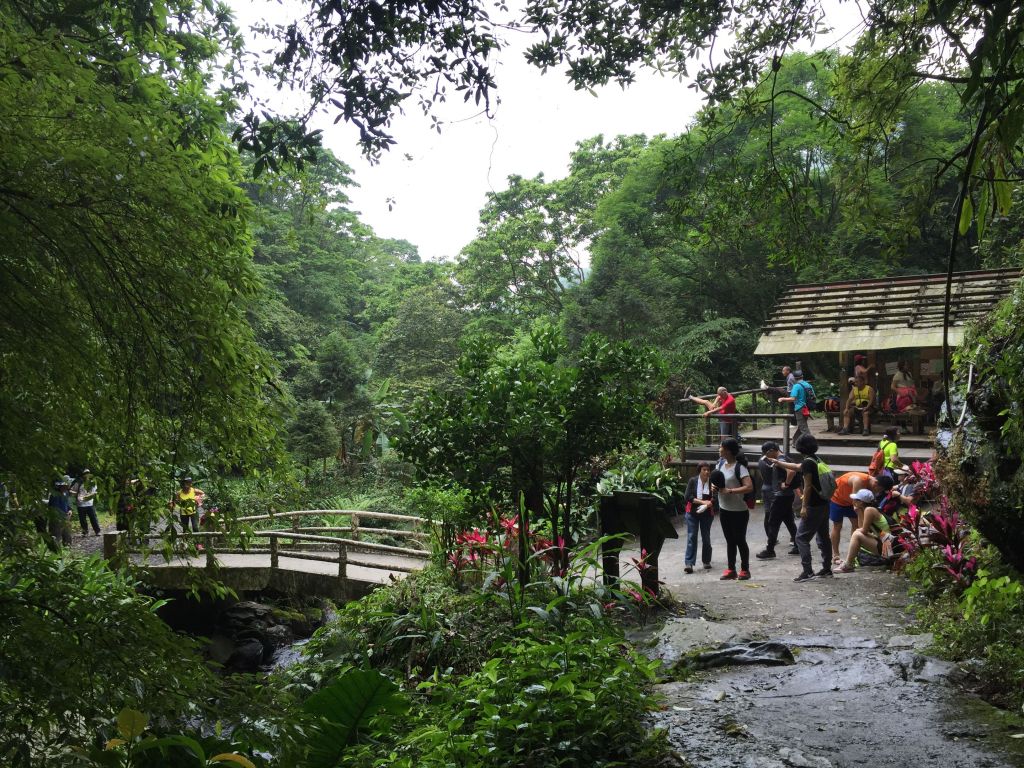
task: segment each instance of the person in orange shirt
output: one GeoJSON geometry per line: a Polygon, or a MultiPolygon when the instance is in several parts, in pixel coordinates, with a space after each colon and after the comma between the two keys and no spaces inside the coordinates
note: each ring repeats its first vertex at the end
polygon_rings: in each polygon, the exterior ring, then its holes
{"type": "Polygon", "coordinates": [[[830,535],[834,563],[842,562],[839,548],[843,519],[851,519],[852,532],[863,526],[863,521],[853,503],[853,497],[859,490],[866,489],[877,497],[889,491],[893,485],[892,479],[887,476],[872,477],[865,472],[848,472],[838,477],[836,491],[831,497],[829,507],[829,518],[832,524],[830,535]]]}

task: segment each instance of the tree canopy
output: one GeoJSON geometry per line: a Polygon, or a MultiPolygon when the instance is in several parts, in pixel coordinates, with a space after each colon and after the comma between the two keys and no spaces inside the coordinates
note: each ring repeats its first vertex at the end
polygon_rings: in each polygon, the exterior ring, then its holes
{"type": "Polygon", "coordinates": [[[55,468],[101,462],[107,472],[135,473],[144,466],[169,468],[207,459],[221,466],[261,462],[275,442],[274,368],[247,324],[245,312],[259,285],[250,257],[247,223],[251,208],[239,186],[241,175],[236,152],[226,135],[225,105],[209,92],[209,64],[227,38],[225,19],[182,4],[171,8],[174,20],[122,12],[117,4],[84,3],[75,14],[42,4],[5,3],[0,18],[0,124],[4,152],[0,162],[0,277],[3,372],[0,382],[4,465],[27,480],[44,483],[55,468]]]}

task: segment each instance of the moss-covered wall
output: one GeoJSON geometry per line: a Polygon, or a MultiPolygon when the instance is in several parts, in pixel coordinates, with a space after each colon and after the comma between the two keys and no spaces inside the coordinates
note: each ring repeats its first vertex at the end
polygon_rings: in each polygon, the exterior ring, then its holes
{"type": "Polygon", "coordinates": [[[1024,415],[1020,402],[1024,393],[1024,288],[1019,284],[1014,293],[968,334],[955,359],[953,395],[954,416],[958,418],[966,401],[966,418],[951,431],[939,468],[943,485],[955,508],[984,535],[1016,570],[1024,572],[1024,415]],[[968,377],[972,362],[974,366],[974,381],[968,393],[968,377]]]}

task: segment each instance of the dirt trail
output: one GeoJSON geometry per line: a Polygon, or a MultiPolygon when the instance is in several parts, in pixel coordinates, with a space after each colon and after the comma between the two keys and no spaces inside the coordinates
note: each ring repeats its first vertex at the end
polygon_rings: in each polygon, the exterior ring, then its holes
{"type": "MultiPolygon", "coordinates": [[[[786,555],[787,545],[775,560],[757,561],[752,556],[765,545],[760,509],[753,511],[747,537],[751,545],[752,579],[746,582],[718,581],[725,561],[725,547],[717,521],[713,529],[713,570],[684,574],[685,524],[678,519],[679,540],[668,540],[660,558],[660,577],[678,600],[703,606],[707,618],[673,618],[650,639],[649,653],[671,662],[690,651],[737,639],[780,640],[792,649],[796,663],[786,666],[734,666],[698,672],[682,681],[659,685],[665,708],[655,717],[659,726],[668,730],[670,741],[693,765],[709,768],[814,768],[938,766],[945,768],[1006,768],[1024,765],[1024,740],[1011,737],[1024,731],[1022,717],[990,707],[962,689],[963,676],[956,666],[926,655],[931,637],[911,635],[906,579],[878,568],[797,584],[791,580],[800,572],[799,557],[786,555]]],[[[849,533],[848,524],[842,539],[844,553],[849,533]]],[[[821,565],[815,550],[815,569],[821,565]]]]}

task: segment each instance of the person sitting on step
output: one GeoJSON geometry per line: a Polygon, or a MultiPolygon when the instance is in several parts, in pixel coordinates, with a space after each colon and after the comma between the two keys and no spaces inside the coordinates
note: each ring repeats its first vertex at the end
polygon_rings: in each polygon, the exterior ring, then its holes
{"type": "Polygon", "coordinates": [[[891,478],[885,475],[874,477],[865,472],[847,472],[837,478],[836,490],[830,499],[829,508],[829,518],[832,524],[830,536],[833,559],[833,564],[841,561],[839,546],[843,522],[844,519],[850,519],[852,528],[854,532],[864,524],[857,511],[857,507],[853,503],[853,496],[862,489],[868,489],[872,494],[873,500],[891,489],[894,484],[891,478]]]}
{"type": "Polygon", "coordinates": [[[854,573],[857,555],[862,549],[872,555],[888,560],[893,556],[894,538],[890,530],[890,523],[874,504],[875,500],[874,494],[868,489],[860,489],[852,497],[852,501],[862,522],[861,526],[853,532],[846,559],[834,570],[838,573],[854,573]]]}

